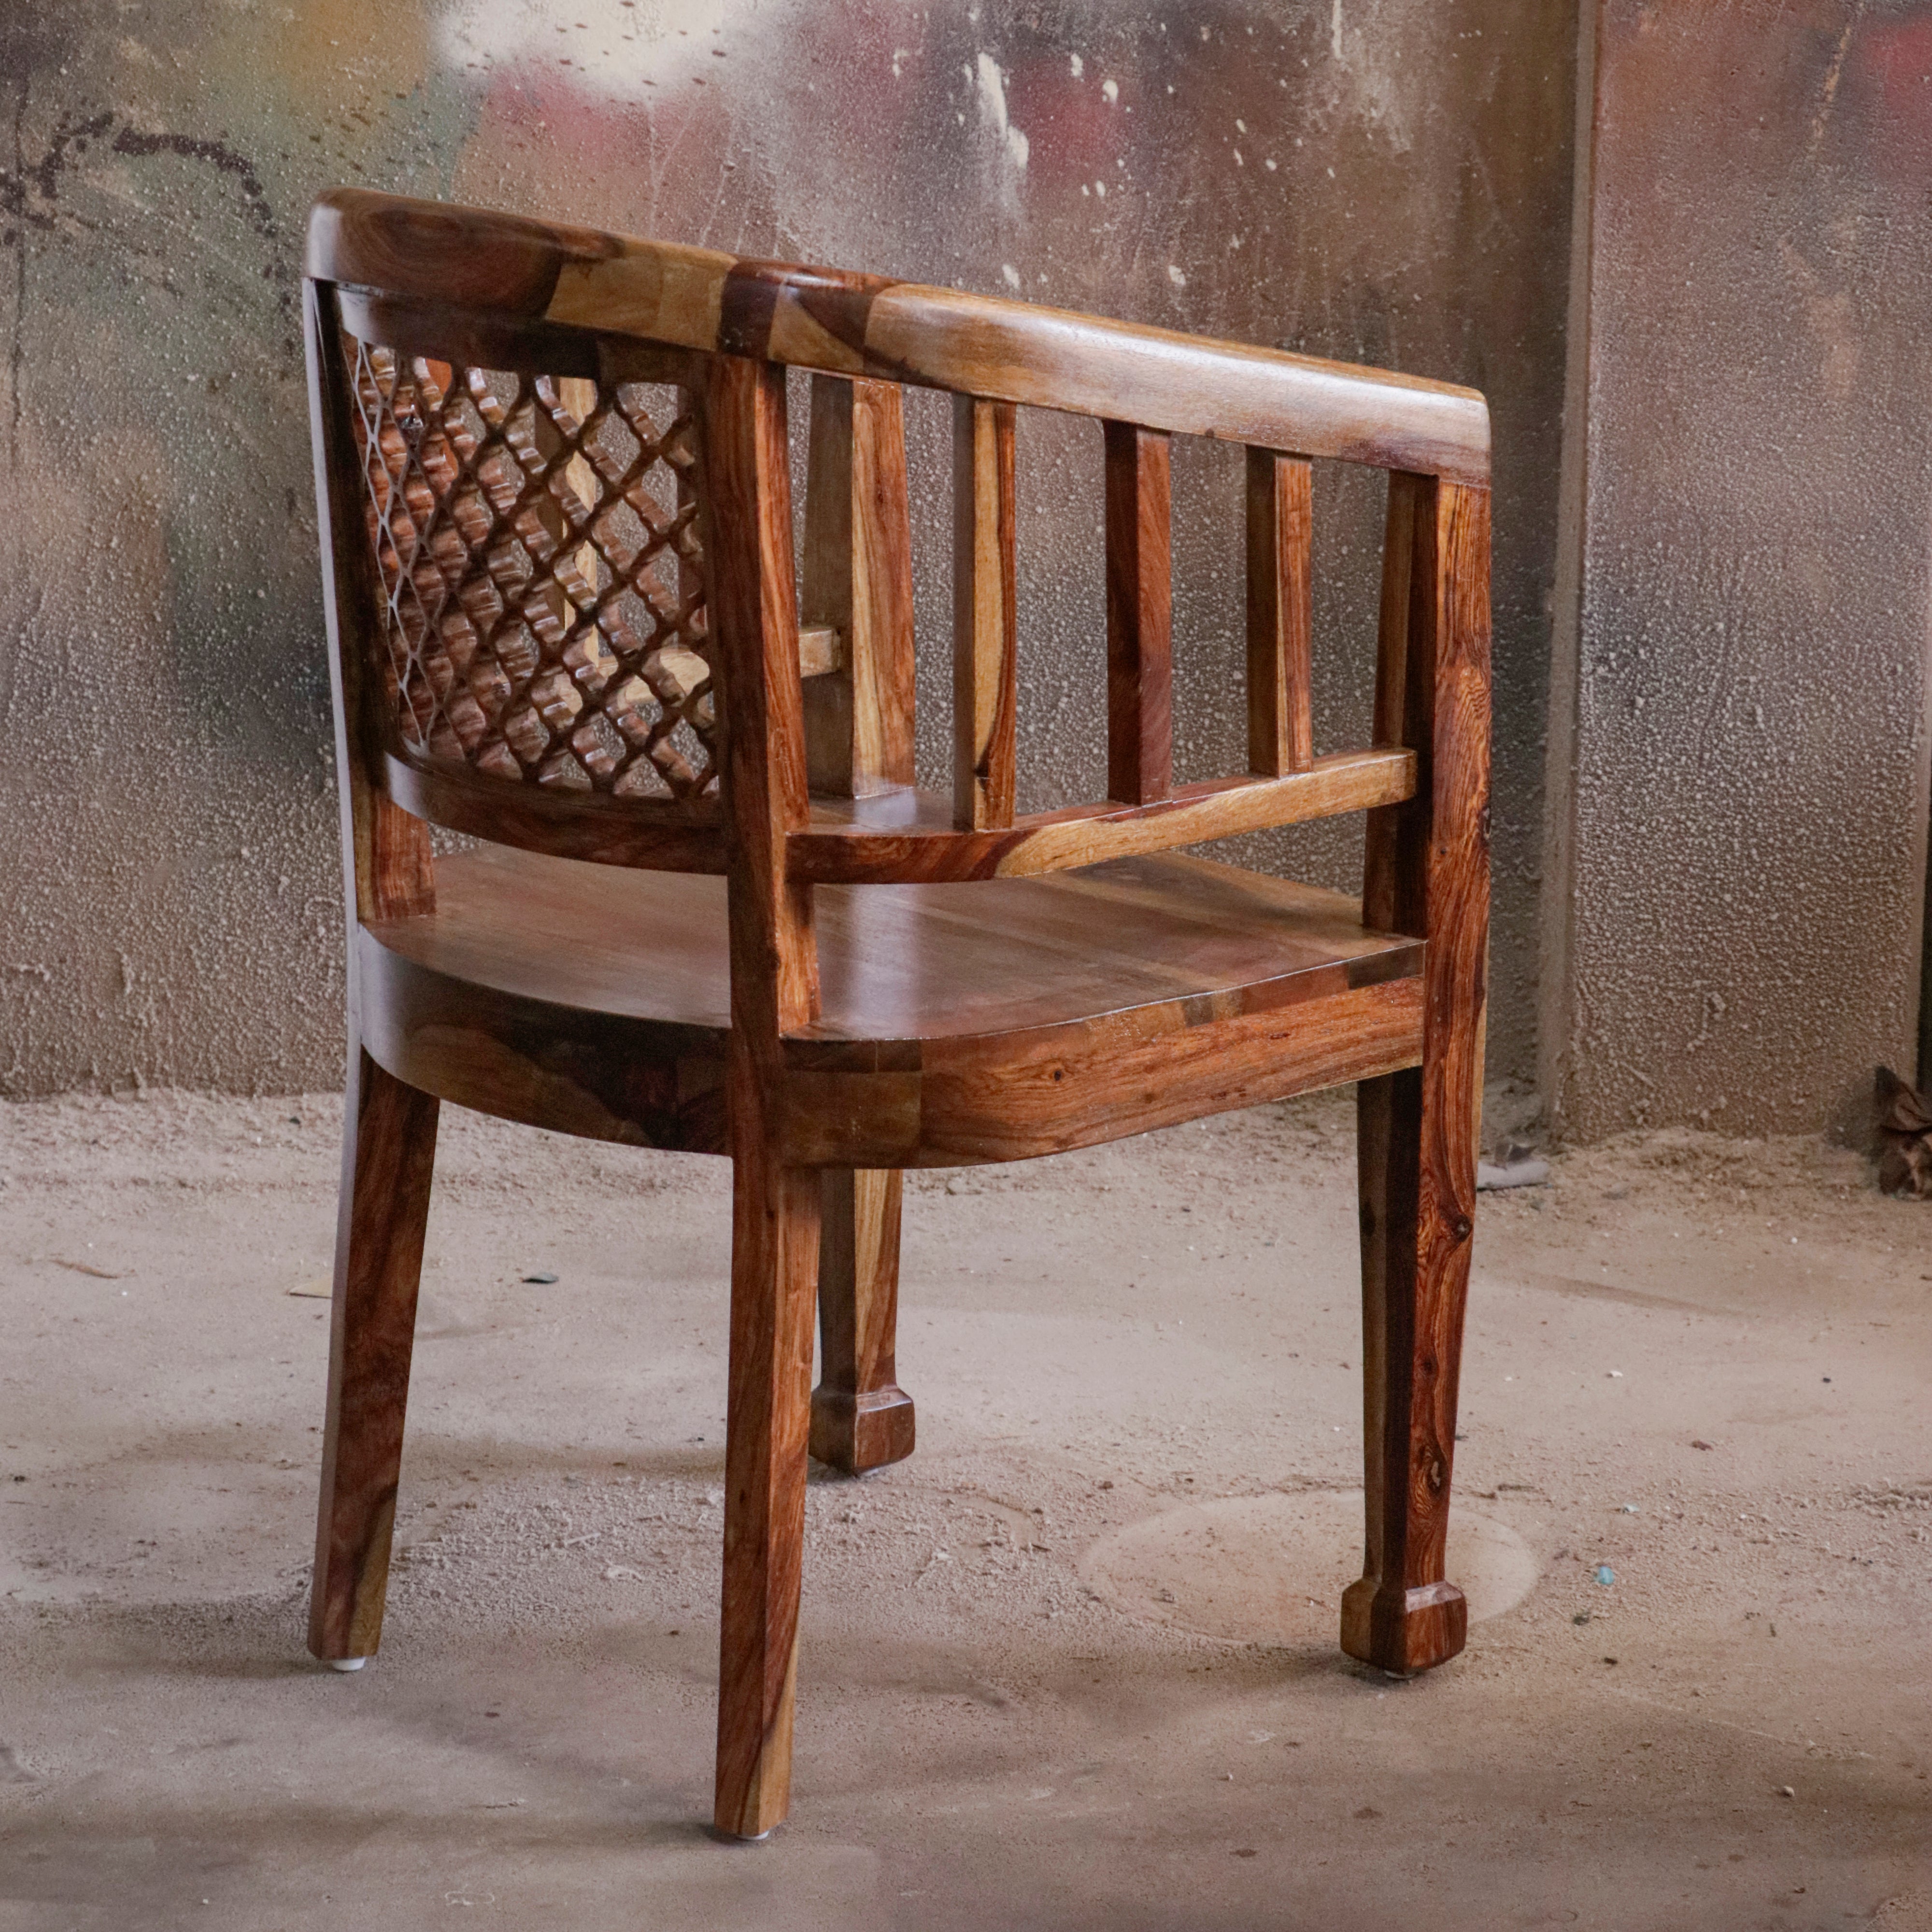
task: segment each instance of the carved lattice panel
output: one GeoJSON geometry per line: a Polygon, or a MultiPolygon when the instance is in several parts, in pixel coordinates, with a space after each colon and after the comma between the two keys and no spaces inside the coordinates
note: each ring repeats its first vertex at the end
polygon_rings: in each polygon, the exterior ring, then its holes
{"type": "Polygon", "coordinates": [[[346,337],[354,428],[383,602],[380,673],[402,746],[418,758],[517,781],[627,797],[692,800],[716,790],[719,734],[707,643],[692,421],[674,407],[660,429],[646,386],[502,374],[411,358],[346,337]]]}

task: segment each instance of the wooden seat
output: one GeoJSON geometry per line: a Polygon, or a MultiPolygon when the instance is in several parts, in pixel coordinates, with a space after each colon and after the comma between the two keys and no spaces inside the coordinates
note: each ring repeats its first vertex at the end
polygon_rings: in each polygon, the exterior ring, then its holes
{"type": "Polygon", "coordinates": [[[380,1640],[438,1108],[444,1100],[568,1133],[729,1157],[734,1214],[715,1822],[727,1834],[762,1836],[787,1814],[807,1452],[855,1473],[910,1454],[914,1412],[894,1357],[903,1169],[1036,1156],[1342,1082],[1358,1082],[1364,1321],[1366,1565],[1341,1605],[1343,1647],[1394,1672],[1427,1669],[1462,1647],[1466,1612],[1443,1566],[1474,1194],[1487,918],[1489,427],[1480,397],[1450,386],[962,294],[344,190],[312,212],[304,300],[341,797],[350,953],[349,1100],[310,1648],[352,1668],[380,1640]],[[1034,406],[1093,417],[1106,490],[1107,797],[1046,813],[1016,813],[1016,424],[1034,406]],[[1168,443],[1183,434],[1245,447],[1247,768],[1179,784],[1172,768],[1168,443]],[[1312,723],[1312,490],[1316,458],[1389,472],[1372,742],[1317,754],[1312,723]],[[952,394],[952,788],[915,788],[911,535],[901,388],[952,394]],[[1361,902],[1178,853],[1200,842],[1358,810],[1369,814],[1361,902]],[[802,577],[794,578],[787,366],[811,372],[802,577]],[[437,860],[431,825],[486,842],[437,860]],[[820,1385],[809,1387],[814,1310],[822,1336],[820,1385]]]}
{"type": "MultiPolygon", "coordinates": [[[[782,1042],[788,1064],[801,1072],[850,1073],[869,1092],[848,1108],[850,1163],[907,1167],[1040,1154],[1112,1137],[1118,1108],[1090,1088],[1126,1088],[1136,1117],[1193,1118],[1202,1096],[1174,1046],[1179,1034],[1246,1028],[1256,1045],[1230,1058],[1217,1040],[1194,1055],[1222,1107],[1256,1102],[1308,1087],[1310,1041],[1276,1018],[1303,1002],[1352,993],[1346,1040],[1315,1042],[1328,1079],[1348,1077],[1340,1058],[1419,1050],[1421,944],[1362,927],[1357,904],[1336,893],[1172,855],[1108,862],[1077,872],[986,884],[824,888],[816,908],[821,997],[818,1016],[782,1042]],[[1018,1114],[1000,1084],[1012,1067],[1050,1060],[1046,1091],[1018,1114]],[[1130,1049],[1141,1042],[1160,1054],[1156,1098],[1140,1096],[1130,1049]],[[908,1110],[908,1076],[924,1105],[908,1110]]],[[[442,862],[434,910],[365,926],[358,954],[372,1054],[411,1086],[473,1108],[559,1131],[688,1151],[726,1151],[723,1092],[730,1000],[725,882],[706,875],[626,872],[494,848],[442,862]]],[[[807,1130],[821,1144],[834,1129],[822,1120],[807,1130]]]]}

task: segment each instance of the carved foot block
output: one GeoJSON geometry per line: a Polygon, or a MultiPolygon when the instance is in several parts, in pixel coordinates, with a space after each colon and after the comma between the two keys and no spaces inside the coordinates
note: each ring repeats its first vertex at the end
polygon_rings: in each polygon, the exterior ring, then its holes
{"type": "Polygon", "coordinates": [[[1414,1675],[1452,1658],[1463,1648],[1467,1635],[1467,1607],[1462,1591],[1445,1581],[1406,1590],[1378,1588],[1375,1579],[1364,1577],[1348,1588],[1342,1600],[1341,1644],[1346,1654],[1397,1676],[1414,1675]]]}
{"type": "Polygon", "coordinates": [[[904,1460],[913,1453],[915,1438],[915,1412],[912,1398],[895,1384],[854,1395],[850,1392],[817,1388],[812,1396],[809,1453],[819,1462],[849,1474],[861,1473],[904,1460]]]}

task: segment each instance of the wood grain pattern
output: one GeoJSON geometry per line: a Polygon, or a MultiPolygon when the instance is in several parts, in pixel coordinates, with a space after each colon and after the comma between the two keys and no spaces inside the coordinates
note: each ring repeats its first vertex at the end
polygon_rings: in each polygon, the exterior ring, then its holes
{"type": "Polygon", "coordinates": [[[896,1382],[896,1347],[903,1179],[898,1172],[830,1168],[821,1174],[821,1230],[818,1278],[822,1379],[812,1395],[810,1454],[823,1463],[854,1474],[910,1456],[916,1441],[913,1400],[896,1382]]]}
{"type": "Polygon", "coordinates": [[[1358,1094],[1365,1345],[1367,1550],[1364,1576],[1344,1595],[1342,1642],[1350,1654],[1402,1673],[1429,1667],[1461,1648],[1467,1622],[1461,1594],[1444,1576],[1459,1367],[1473,1226],[1487,941],[1490,665],[1488,494],[1452,484],[1392,479],[1390,536],[1408,545],[1407,598],[1384,594],[1382,668],[1390,679],[1401,667],[1402,733],[1420,758],[1416,796],[1371,817],[1364,915],[1426,937],[1423,1048],[1420,1067],[1363,1082],[1358,1094]]]}
{"type": "Polygon", "coordinates": [[[816,268],[738,260],[722,254],[359,190],[334,190],[317,202],[310,218],[306,271],[314,278],[668,344],[1062,410],[1157,428],[1486,484],[1490,452],[1487,410],[1476,392],[1412,377],[1051,310],[1017,302],[816,268]]]}
{"type": "Polygon", "coordinates": [[[428,1214],[439,1103],[393,1078],[352,1041],[332,1318],[329,1375],[308,1637],[311,1653],[328,1662],[370,1657],[379,1646],[393,1533],[417,1298],[428,1214]]]}
{"type": "Polygon", "coordinates": [[[953,586],[954,824],[964,830],[1010,826],[1013,817],[1017,692],[1016,524],[1014,462],[1015,414],[1011,406],[963,395],[955,397],[953,447],[953,586]]]}
{"type": "Polygon", "coordinates": [[[1030,876],[1186,846],[1246,832],[1395,803],[1412,795],[1414,782],[1413,754],[1393,746],[1370,752],[1337,754],[1314,761],[1310,770],[1276,779],[1228,778],[1177,787],[1166,799],[1145,808],[1110,801],[1027,816],[1004,830],[957,832],[944,806],[930,795],[908,790],[884,795],[852,808],[815,802],[808,826],[788,842],[788,863],[794,878],[814,882],[963,880],[1030,876]]]}
{"type": "MultiPolygon", "coordinates": [[[[804,625],[826,626],[842,640],[838,662],[806,687],[805,712],[808,785],[814,792],[857,798],[912,782],[914,724],[913,600],[908,497],[900,392],[893,385],[818,376],[813,378],[801,610],[804,625]]],[[[801,667],[813,670],[801,634],[801,667]]]]}
{"type": "Polygon", "coordinates": [[[326,1658],[367,1655],[379,1634],[438,1100],[586,1137],[728,1155],[733,1162],[733,1257],[716,1822],[728,1835],[763,1836],[788,1810],[807,1450],[859,1470],[910,1452],[914,1410],[895,1378],[902,1168],[1033,1158],[1349,1080],[1359,1082],[1368,1491],[1366,1574],[1343,1600],[1344,1647],[1393,1671],[1424,1669],[1460,1648],[1466,1612],[1443,1568],[1480,1082],[1487,908],[1489,420],[1473,392],[966,295],[345,190],[315,208],[304,302],[343,809],[353,1056],[312,1646],[326,1658]],[[1016,404],[1086,413],[1106,424],[1110,799],[1015,820],[1016,404]],[[1249,772],[1201,784],[1172,784],[1168,435],[1222,436],[1247,444],[1249,772]],[[1372,749],[1313,756],[1310,458],[1378,463],[1390,476],[1372,749]],[[912,788],[912,608],[901,383],[954,392],[956,795],[912,788]],[[1358,808],[1370,813],[1364,902],[1173,854],[1173,847],[1358,808]],[[794,594],[784,365],[814,370],[802,607],[794,594]],[[430,822],[495,842],[432,862],[430,822]],[[824,1382],[810,1390],[814,1301],[824,1321],[824,1382]],[[637,384],[676,387],[668,427],[637,384]],[[624,697],[632,675],[652,680],[656,710],[624,697]]]}
{"type": "MultiPolygon", "coordinates": [[[[1370,981],[1418,974],[1422,952],[1416,941],[1365,932],[1351,900],[1193,858],[1125,860],[1075,874],[977,884],[821,889],[816,897],[821,1012],[781,1041],[774,1085],[791,1091],[794,1075],[877,1071],[881,1080],[868,1093],[847,1085],[841,1112],[902,1114],[908,1073],[940,1065],[944,1042],[974,1042],[980,1056],[1052,1058],[1098,1022],[1160,1008],[1147,1023],[1158,1034],[1215,1017],[1285,1010],[1370,981]]],[[[443,860],[437,912],[364,928],[356,956],[369,1052],[402,1079],[477,1110],[579,1135],[698,1152],[726,1150],[724,1066],[731,1019],[725,891],[722,881],[701,876],[611,872],[497,848],[443,860]]],[[[929,1162],[985,1137],[928,1095],[922,1124],[840,1127],[929,1162]]],[[[1056,1118],[1067,1118],[1088,1089],[1076,1082],[1056,1098],[1056,1118]]],[[[1133,1132],[1119,1102],[1109,1098],[1096,1120],[1133,1132]]],[[[968,1084],[958,1103],[982,1120],[986,1096],[968,1084]]],[[[889,1167],[897,1157],[836,1161],[828,1164],[889,1167]]],[[[1391,1052],[1388,1065],[1414,1058],[1413,1042],[1391,1052]]]]}
{"type": "Polygon", "coordinates": [[[346,892],[350,921],[402,916],[434,907],[434,883],[428,827],[389,801],[371,770],[373,747],[380,741],[367,687],[368,668],[374,661],[374,572],[362,529],[340,331],[333,310],[332,293],[304,284],[304,334],[325,611],[332,686],[346,892]]]}
{"type": "Polygon", "coordinates": [[[1109,799],[1142,806],[1164,800],[1172,790],[1171,490],[1168,437],[1130,423],[1106,423],[1106,582],[1108,652],[1108,788],[1109,799]]]}
{"type": "Polygon", "coordinates": [[[1389,965],[1330,971],[1237,993],[1220,1002],[1169,1000],[1100,1020],[996,1042],[951,1038],[926,1044],[916,1066],[849,1070],[808,1064],[849,1056],[799,1053],[787,1084],[784,1145],[788,1158],[814,1164],[940,1167],[1041,1157],[1353,1080],[1366,1080],[1413,1061],[1420,1052],[1422,986],[1415,976],[1351,982],[1389,965]]]}
{"type": "Polygon", "coordinates": [[[714,559],[715,664],[731,724],[726,741],[725,796],[730,834],[727,898],[730,992],[727,1092],[734,1183],[733,1258],[718,1750],[714,1817],[721,1832],[762,1837],[784,1819],[788,1802],[820,1207],[818,1177],[780,1160],[770,1111],[780,1084],[779,1036],[808,1022],[818,1004],[810,891],[786,878],[784,841],[806,816],[806,788],[783,370],[774,364],[718,356],[704,398],[704,500],[707,554],[714,559]]]}
{"type": "Polygon", "coordinates": [[[1304,460],[1250,448],[1246,462],[1248,767],[1254,772],[1274,776],[1310,770],[1313,762],[1312,716],[1312,466],[1304,460]]]}

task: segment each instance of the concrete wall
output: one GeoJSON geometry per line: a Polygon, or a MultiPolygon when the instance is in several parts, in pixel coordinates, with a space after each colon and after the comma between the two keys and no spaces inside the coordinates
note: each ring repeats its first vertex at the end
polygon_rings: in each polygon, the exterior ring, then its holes
{"type": "Polygon", "coordinates": [[[1572,549],[1558,604],[1544,1007],[1546,1089],[1564,1127],[1584,1138],[1642,1122],[1691,1121],[1740,1132],[1863,1125],[1874,1060],[1910,1070],[1916,1054],[1928,814],[1928,532],[1932,532],[1932,273],[1924,198],[1932,172],[1932,6],[1924,0],[1586,0],[1584,173],[1569,470],[1572,549]]]}
{"type": "MultiPolygon", "coordinates": [[[[341,921],[296,283],[304,209],[317,189],[340,181],[535,211],[623,230],[988,290],[1472,382],[1492,393],[1497,428],[1497,1064],[1524,1072],[1532,1060],[1535,896],[1568,212],[1573,22],[1568,5],[1512,0],[1301,0],[1296,4],[860,4],[860,0],[398,0],[388,6],[16,0],[0,11],[0,337],[7,344],[0,550],[0,903],[7,908],[0,1091],[136,1082],[286,1089],[339,1078],[341,921]]],[[[1022,418],[1022,792],[1040,805],[1098,793],[1103,748],[1098,429],[1022,418]]],[[[1186,776],[1240,763],[1238,455],[1189,448],[1176,461],[1179,753],[1186,776]]],[[[1378,478],[1320,472],[1319,736],[1338,748],[1364,733],[1381,494],[1378,478]]],[[[946,482],[938,409],[914,399],[925,757],[937,769],[946,740],[946,482]]],[[[1252,842],[1249,856],[1351,879],[1357,842],[1336,830],[1252,842]]]]}

